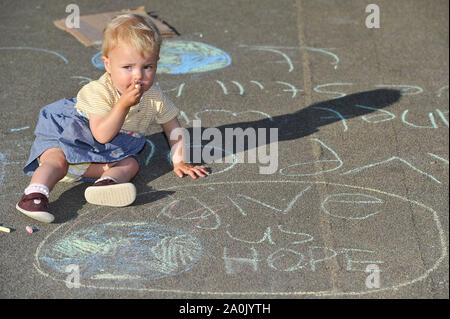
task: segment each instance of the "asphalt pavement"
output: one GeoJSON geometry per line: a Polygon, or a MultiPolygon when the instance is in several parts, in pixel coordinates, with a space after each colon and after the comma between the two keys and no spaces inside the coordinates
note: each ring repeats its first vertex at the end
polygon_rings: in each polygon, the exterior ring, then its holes
{"type": "Polygon", "coordinates": [[[84,298],[231,299],[390,298],[449,299],[448,243],[449,225],[449,89],[449,14],[448,1],[395,0],[359,1],[355,0],[161,1],[76,1],[81,16],[142,6],[170,24],[180,35],[165,40],[157,82],[182,111],[178,119],[193,137],[190,147],[193,157],[200,154],[216,161],[209,164],[211,175],[203,179],[177,178],[168,159],[169,147],[157,123],[150,128],[139,174],[134,180],[138,194],[135,204],[124,208],[99,207],[86,203],[83,195],[88,183],[58,183],[50,195],[50,208],[56,219],[52,224],[41,224],[17,212],[15,206],[30,178],[21,173],[34,137],[33,132],[41,108],[57,100],[75,97],[82,86],[105,72],[92,62],[100,47],[86,47],[70,34],[55,27],[52,21],[69,16],[64,1],[16,1],[0,3],[0,199],[0,225],[12,229],[10,233],[0,232],[0,298],[84,298]],[[226,131],[237,133],[234,150],[226,149],[226,131]],[[195,138],[197,121],[201,121],[202,135],[195,138]],[[248,139],[244,144],[236,142],[246,132],[248,139]],[[38,230],[30,234],[24,228],[34,225],[38,230]]]}

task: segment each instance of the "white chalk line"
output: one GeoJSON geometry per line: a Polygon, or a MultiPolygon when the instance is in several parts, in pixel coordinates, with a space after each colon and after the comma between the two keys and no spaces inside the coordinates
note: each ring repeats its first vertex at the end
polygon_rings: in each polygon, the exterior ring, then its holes
{"type": "Polygon", "coordinates": [[[27,50],[38,51],[47,53],[55,55],[60,58],[67,64],[68,64],[68,60],[65,57],[58,53],[58,52],[46,49],[37,48],[29,47],[0,47],[0,50],[27,50]]]}

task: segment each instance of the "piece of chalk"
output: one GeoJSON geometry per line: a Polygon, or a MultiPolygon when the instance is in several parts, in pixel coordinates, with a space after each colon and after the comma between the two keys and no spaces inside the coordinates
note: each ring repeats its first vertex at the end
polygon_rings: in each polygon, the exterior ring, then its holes
{"type": "Polygon", "coordinates": [[[1,231],[9,233],[10,231],[10,229],[9,228],[0,226],[0,231],[1,231]]]}
{"type": "Polygon", "coordinates": [[[26,226],[26,231],[31,234],[32,233],[37,230],[38,230],[36,227],[32,226],[26,226]]]}

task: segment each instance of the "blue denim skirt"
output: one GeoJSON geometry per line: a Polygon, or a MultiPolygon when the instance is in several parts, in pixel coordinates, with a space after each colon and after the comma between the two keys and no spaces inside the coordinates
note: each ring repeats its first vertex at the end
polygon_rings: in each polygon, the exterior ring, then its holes
{"type": "Polygon", "coordinates": [[[144,148],[146,140],[144,135],[130,132],[120,132],[111,142],[104,144],[98,143],[94,138],[90,130],[88,117],[84,116],[74,107],[76,103],[76,98],[68,99],[64,98],[46,106],[41,109],[37,125],[34,133],[36,137],[32,145],[28,161],[23,169],[24,173],[31,176],[35,170],[39,167],[38,157],[47,149],[59,147],[63,151],[69,164],[88,163],[105,163],[116,162],[128,157],[134,157],[139,163],[138,154],[144,148]]]}

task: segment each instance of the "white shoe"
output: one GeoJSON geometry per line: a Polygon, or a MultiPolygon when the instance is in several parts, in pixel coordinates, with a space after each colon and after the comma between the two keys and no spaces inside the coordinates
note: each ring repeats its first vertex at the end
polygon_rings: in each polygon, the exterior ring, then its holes
{"type": "Polygon", "coordinates": [[[85,191],[85,198],[87,202],[92,204],[105,206],[122,207],[127,206],[131,204],[135,201],[136,197],[136,190],[135,186],[131,183],[117,183],[109,179],[107,179],[95,183],[93,186],[88,187],[85,191]]]}

